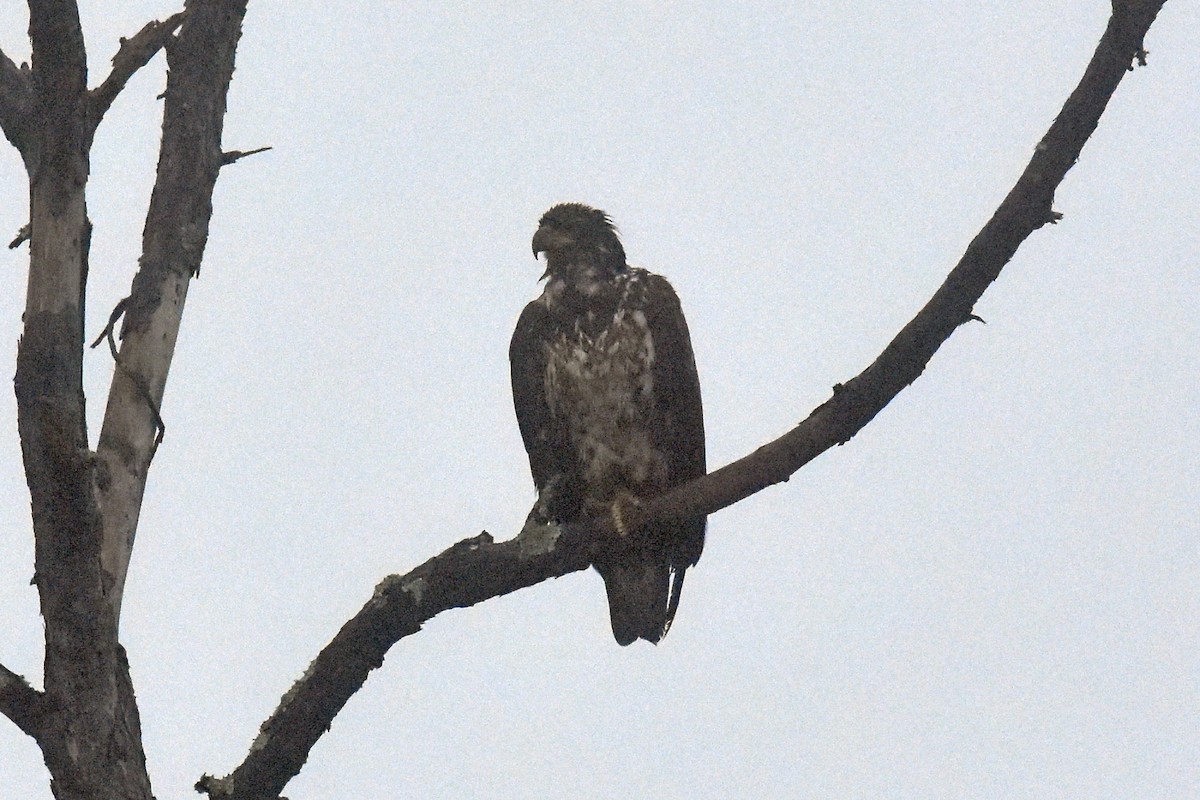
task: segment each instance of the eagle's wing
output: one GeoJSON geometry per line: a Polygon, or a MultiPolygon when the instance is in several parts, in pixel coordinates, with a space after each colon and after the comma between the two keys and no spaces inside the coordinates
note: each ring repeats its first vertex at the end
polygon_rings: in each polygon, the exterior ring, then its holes
{"type": "MultiPolygon", "coordinates": [[[[668,486],[674,487],[706,474],[704,423],[699,381],[687,325],[677,296],[667,280],[651,273],[646,286],[644,311],[654,348],[653,375],[655,418],[652,433],[655,449],[668,457],[668,486]]],[[[678,606],[685,570],[697,562],[703,549],[706,518],[672,523],[672,528],[664,539],[669,542],[670,569],[673,578],[663,632],[669,627],[678,606]]]]}
{"type": "Polygon", "coordinates": [[[678,298],[667,280],[657,275],[648,275],[644,311],[654,348],[653,379],[656,419],[653,427],[654,443],[657,450],[669,456],[669,486],[674,487],[706,474],[704,423],[699,381],[688,329],[678,298]]]}
{"type": "Polygon", "coordinates": [[[544,384],[547,359],[546,343],[552,332],[550,313],[544,305],[531,301],[523,310],[510,343],[509,355],[514,406],[520,431],[526,451],[529,455],[534,482],[540,490],[555,472],[556,442],[551,441],[551,417],[544,384]]]}
{"type": "Polygon", "coordinates": [[[535,301],[527,304],[520,317],[510,343],[509,355],[514,405],[520,431],[530,461],[531,471],[539,496],[539,502],[535,509],[545,521],[564,518],[571,515],[581,501],[574,477],[579,471],[571,461],[574,457],[568,434],[562,422],[551,414],[546,392],[545,379],[548,355],[547,346],[555,331],[554,319],[546,306],[535,301]]]}

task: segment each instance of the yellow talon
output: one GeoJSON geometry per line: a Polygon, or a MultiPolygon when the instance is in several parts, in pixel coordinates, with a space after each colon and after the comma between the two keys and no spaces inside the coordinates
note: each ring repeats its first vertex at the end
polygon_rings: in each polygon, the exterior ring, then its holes
{"type": "Polygon", "coordinates": [[[620,538],[626,538],[630,532],[625,520],[625,507],[632,507],[637,510],[641,505],[641,501],[627,491],[619,490],[611,505],[611,516],[617,533],[620,538]]]}
{"type": "Polygon", "coordinates": [[[622,510],[619,503],[614,502],[611,509],[611,514],[617,533],[620,538],[625,538],[628,532],[624,522],[622,510]]]}

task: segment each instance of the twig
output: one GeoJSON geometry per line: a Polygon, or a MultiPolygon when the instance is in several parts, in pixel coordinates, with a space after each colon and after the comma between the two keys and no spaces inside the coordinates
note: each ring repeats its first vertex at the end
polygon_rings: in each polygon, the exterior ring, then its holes
{"type": "Polygon", "coordinates": [[[110,315],[107,323],[101,334],[88,346],[92,349],[96,348],[99,344],[107,338],[114,361],[118,361],[118,354],[114,339],[113,333],[116,323],[124,313],[130,297],[126,297],[118,301],[110,315]]]}
{"type": "Polygon", "coordinates": [[[248,151],[227,151],[222,153],[221,163],[221,167],[232,164],[245,157],[271,150],[272,146],[266,146],[248,151]]]}
{"type": "Polygon", "coordinates": [[[163,440],[165,436],[165,424],[157,404],[154,400],[143,378],[125,366],[122,362],[115,342],[114,331],[116,323],[124,314],[131,298],[125,297],[117,303],[110,315],[107,324],[97,339],[90,344],[90,348],[94,349],[102,342],[107,340],[111,355],[116,365],[133,383],[151,411],[154,419],[155,429],[154,449],[150,454],[151,461],[157,447],[163,440]]]}
{"type": "Polygon", "coordinates": [[[15,249],[25,242],[29,240],[31,236],[31,223],[27,223],[22,226],[17,235],[8,245],[8,249],[15,249]]]}

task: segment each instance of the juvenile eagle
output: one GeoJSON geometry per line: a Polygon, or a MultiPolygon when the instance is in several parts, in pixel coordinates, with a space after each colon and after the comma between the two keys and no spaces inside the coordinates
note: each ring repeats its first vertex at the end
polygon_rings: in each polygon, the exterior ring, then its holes
{"type": "MultiPolygon", "coordinates": [[[[545,291],[523,309],[510,345],[510,362],[516,414],[539,496],[530,521],[567,523],[584,516],[610,512],[620,530],[622,509],[705,474],[705,446],[700,389],[687,327],[676,293],[665,278],[628,265],[614,225],[605,213],[579,203],[556,205],[543,215],[532,241],[533,255],[546,254],[545,291]]],[[[705,518],[662,524],[638,537],[639,545],[597,558],[594,565],[605,581],[614,638],[625,646],[639,637],[657,643],[667,631],[676,612],[686,569],[697,562],[704,544],[705,518]]]]}

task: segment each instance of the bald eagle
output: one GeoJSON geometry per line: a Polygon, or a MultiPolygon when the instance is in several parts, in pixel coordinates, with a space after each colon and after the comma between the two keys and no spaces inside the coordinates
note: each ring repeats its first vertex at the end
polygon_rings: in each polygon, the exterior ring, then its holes
{"type": "MultiPolygon", "coordinates": [[[[623,534],[622,510],[705,474],[705,445],[700,389],[686,322],[674,290],[664,277],[629,266],[615,226],[604,212],[579,203],[556,204],[542,216],[532,243],[535,258],[545,253],[545,289],[521,314],[509,348],[515,411],[539,496],[529,521],[568,523],[585,516],[610,513],[623,534]]],[[[706,522],[702,518],[661,524],[631,540],[637,544],[596,558],[594,565],[606,584],[613,637],[624,646],[639,638],[657,643],[670,627],[679,602],[685,571],[700,559],[706,522]]]]}

